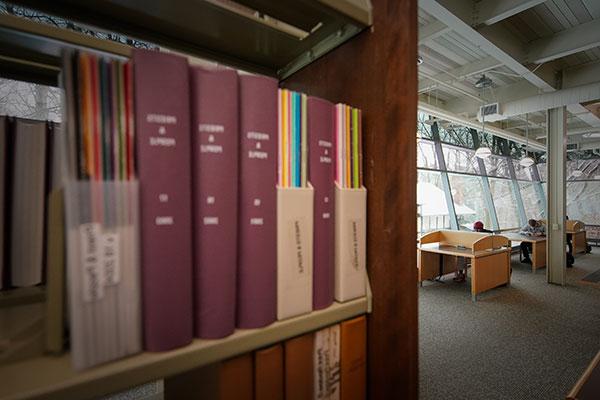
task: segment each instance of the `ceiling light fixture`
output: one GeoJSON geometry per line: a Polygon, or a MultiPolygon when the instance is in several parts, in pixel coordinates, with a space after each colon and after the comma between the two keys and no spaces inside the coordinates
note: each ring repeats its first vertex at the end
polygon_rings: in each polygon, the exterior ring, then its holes
{"type": "MultiPolygon", "coordinates": [[[[479,145],[481,146],[475,150],[475,156],[481,159],[485,159],[491,156],[492,152],[490,148],[484,145],[479,145]]],[[[483,99],[484,89],[489,86],[483,84],[479,87],[478,84],[483,78],[484,82],[487,78],[491,86],[491,80],[484,75],[476,82],[475,86],[482,89],[482,97],[483,99]]],[[[486,137],[485,136],[485,113],[482,113],[482,138],[486,137]]]]}

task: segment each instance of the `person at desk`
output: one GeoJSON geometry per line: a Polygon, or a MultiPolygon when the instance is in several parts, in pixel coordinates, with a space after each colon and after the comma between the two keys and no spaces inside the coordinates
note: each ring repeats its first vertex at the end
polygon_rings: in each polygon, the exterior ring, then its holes
{"type": "MultiPolygon", "coordinates": [[[[527,225],[522,228],[519,233],[523,235],[530,236],[537,236],[535,237],[545,236],[545,226],[538,221],[534,219],[530,219],[527,225]]],[[[524,257],[523,262],[531,265],[530,253],[532,250],[532,244],[524,241],[521,241],[520,247],[524,257]]]]}
{"type": "Polygon", "coordinates": [[[484,228],[484,223],[481,221],[476,221],[473,225],[473,231],[477,232],[488,233],[493,233],[493,232],[484,228]]]}
{"type": "MultiPolygon", "coordinates": [[[[454,281],[459,282],[466,282],[467,270],[468,266],[467,261],[464,257],[457,257],[457,270],[455,274],[454,281]]],[[[473,225],[473,231],[478,232],[487,233],[491,233],[493,232],[484,228],[484,223],[481,221],[476,221],[473,225]]]]}

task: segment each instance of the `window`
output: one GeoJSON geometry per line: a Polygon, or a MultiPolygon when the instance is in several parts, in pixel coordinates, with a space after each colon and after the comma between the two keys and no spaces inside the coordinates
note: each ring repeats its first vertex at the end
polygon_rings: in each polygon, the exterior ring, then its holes
{"type": "Polygon", "coordinates": [[[544,218],[543,213],[544,213],[543,200],[538,194],[535,186],[541,183],[534,183],[519,181],[519,185],[520,191],[524,206],[527,219],[539,219],[544,218]]]}
{"type": "Polygon", "coordinates": [[[417,166],[420,168],[435,169],[439,169],[436,157],[435,151],[434,142],[429,140],[417,139],[417,166]]]}
{"type": "Polygon", "coordinates": [[[512,180],[493,178],[489,178],[491,192],[495,207],[500,229],[515,228],[521,226],[517,209],[517,200],[513,188],[512,180]]]}
{"type": "Polygon", "coordinates": [[[567,180],[581,180],[600,179],[600,159],[594,159],[592,160],[588,160],[568,161],[566,169],[567,176],[567,180]],[[577,177],[574,173],[576,170],[581,171],[581,175],[577,177]]]}
{"type": "Polygon", "coordinates": [[[600,199],[600,179],[599,181],[571,182],[567,182],[567,214],[570,219],[575,219],[580,220],[587,224],[596,225],[600,225],[600,202],[597,200],[600,199]]]}
{"type": "Polygon", "coordinates": [[[455,174],[449,174],[450,187],[460,229],[471,229],[474,222],[479,220],[483,222],[486,227],[492,227],[491,211],[486,206],[483,191],[482,178],[475,176],[455,174]]]}
{"type": "Polygon", "coordinates": [[[418,218],[417,225],[420,233],[441,229],[450,229],[450,215],[446,199],[445,193],[443,189],[440,172],[426,171],[419,170],[418,173],[417,196],[417,208],[418,218]]]}
{"type": "Polygon", "coordinates": [[[495,156],[493,155],[483,160],[486,170],[486,174],[489,176],[508,178],[510,178],[508,167],[507,159],[505,157],[495,156]]]}
{"type": "Polygon", "coordinates": [[[540,178],[541,181],[546,181],[547,175],[547,164],[545,163],[540,163],[536,164],[540,178]]]}
{"type": "Polygon", "coordinates": [[[521,180],[533,181],[532,180],[531,167],[524,167],[519,164],[520,160],[514,159],[512,159],[515,171],[516,179],[521,180]]]}
{"type": "Polygon", "coordinates": [[[447,170],[455,172],[463,172],[475,174],[479,174],[478,163],[473,150],[443,144],[442,147],[447,170]]]}
{"type": "Polygon", "coordinates": [[[60,122],[61,118],[61,90],[57,88],[31,83],[0,78],[0,115],[5,115],[29,119],[42,120],[50,120],[56,122],[60,122]]]}

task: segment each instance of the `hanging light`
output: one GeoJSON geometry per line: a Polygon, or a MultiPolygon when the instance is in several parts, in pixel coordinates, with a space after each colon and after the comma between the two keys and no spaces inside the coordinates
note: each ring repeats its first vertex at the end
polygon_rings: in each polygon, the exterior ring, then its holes
{"type": "Polygon", "coordinates": [[[475,156],[482,159],[485,159],[491,156],[492,154],[491,150],[489,147],[482,145],[484,146],[480,146],[475,152],[475,156]]]}
{"type": "Polygon", "coordinates": [[[525,151],[525,155],[519,162],[520,165],[524,167],[530,167],[534,165],[535,161],[532,157],[527,154],[528,144],[528,131],[529,127],[528,118],[528,112],[526,115],[526,140],[525,151]]]}
{"type": "MultiPolygon", "coordinates": [[[[484,145],[481,145],[481,146],[477,148],[475,152],[475,156],[481,159],[485,159],[491,156],[492,152],[490,148],[484,145]]],[[[485,133],[485,114],[486,113],[482,112],[482,137],[484,137],[485,133]]],[[[482,84],[481,88],[483,93],[486,86],[482,84]]],[[[491,86],[491,79],[489,83],[491,86]]],[[[482,77],[485,78],[485,76],[482,77]]]]}

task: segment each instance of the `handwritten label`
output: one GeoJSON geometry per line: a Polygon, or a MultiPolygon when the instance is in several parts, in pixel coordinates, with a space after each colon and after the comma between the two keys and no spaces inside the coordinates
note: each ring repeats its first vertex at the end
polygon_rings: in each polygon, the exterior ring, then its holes
{"type": "Polygon", "coordinates": [[[350,264],[357,272],[360,268],[359,253],[359,241],[358,234],[361,221],[359,220],[350,220],[348,225],[349,229],[349,234],[348,238],[350,246],[349,248],[350,254],[350,264]]]}
{"type": "Polygon", "coordinates": [[[83,299],[87,302],[91,302],[99,300],[104,297],[104,281],[103,254],[100,249],[102,240],[101,233],[100,224],[96,223],[89,223],[80,225],[79,230],[80,241],[83,288],[83,299]]]}
{"type": "Polygon", "coordinates": [[[306,260],[307,262],[305,245],[306,227],[306,223],[303,218],[299,219],[293,219],[288,222],[288,228],[290,236],[290,243],[292,247],[290,254],[293,258],[293,262],[292,264],[294,269],[293,273],[298,278],[303,277],[306,272],[306,260]]]}
{"type": "Polygon", "coordinates": [[[102,235],[102,259],[104,267],[104,272],[106,285],[117,285],[120,281],[120,246],[118,233],[114,232],[107,232],[102,235]]]}

